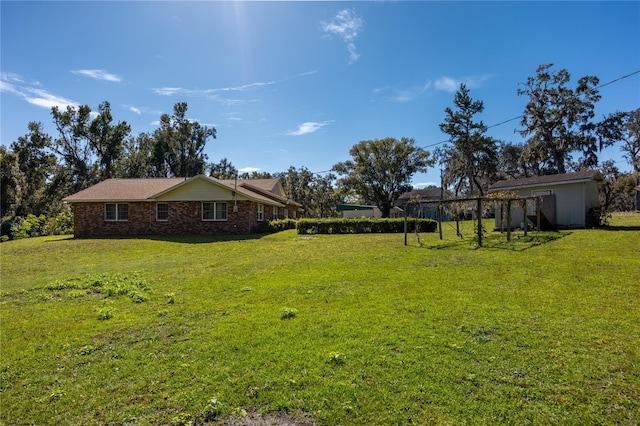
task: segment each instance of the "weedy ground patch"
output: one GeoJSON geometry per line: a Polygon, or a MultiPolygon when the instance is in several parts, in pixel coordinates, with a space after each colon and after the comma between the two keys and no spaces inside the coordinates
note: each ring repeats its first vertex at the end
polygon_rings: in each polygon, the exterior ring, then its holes
{"type": "Polygon", "coordinates": [[[478,250],[471,237],[461,239],[448,229],[442,242],[436,234],[420,234],[420,245],[411,234],[405,247],[402,235],[324,235],[302,238],[290,230],[267,236],[78,240],[63,236],[13,241],[1,244],[0,347],[0,422],[4,424],[198,424],[247,424],[274,419],[305,425],[365,424],[638,424],[640,418],[640,214],[613,217],[612,228],[523,235],[516,233],[509,243],[502,234],[487,232],[486,246],[478,250]]]}

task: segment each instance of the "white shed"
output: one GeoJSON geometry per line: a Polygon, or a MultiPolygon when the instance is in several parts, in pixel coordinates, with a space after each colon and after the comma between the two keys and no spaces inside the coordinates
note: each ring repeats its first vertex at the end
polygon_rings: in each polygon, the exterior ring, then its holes
{"type": "MultiPolygon", "coordinates": [[[[553,226],[561,228],[584,228],[590,224],[590,216],[599,210],[598,187],[605,182],[599,171],[593,170],[572,173],[551,175],[509,180],[503,180],[495,183],[489,188],[489,192],[507,191],[522,196],[552,196],[555,200],[555,210],[552,218],[547,218],[553,226]]],[[[511,222],[511,227],[520,227],[525,221],[522,210],[512,207],[511,222]]],[[[500,207],[496,207],[496,228],[502,227],[500,211],[500,207]]]]}

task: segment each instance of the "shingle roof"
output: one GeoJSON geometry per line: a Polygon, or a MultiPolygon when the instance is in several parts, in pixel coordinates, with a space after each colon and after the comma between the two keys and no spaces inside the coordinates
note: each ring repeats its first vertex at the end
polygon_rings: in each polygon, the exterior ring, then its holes
{"type": "Polygon", "coordinates": [[[108,179],[63,199],[63,201],[72,202],[107,201],[122,201],[145,200],[174,186],[185,181],[185,178],[141,178],[137,179],[121,178],[108,179]]]}
{"type": "Polygon", "coordinates": [[[596,170],[586,170],[572,173],[538,176],[528,178],[504,180],[497,182],[490,186],[489,191],[493,191],[535,186],[542,186],[555,185],[567,183],[587,182],[593,180],[599,182],[603,181],[602,175],[596,170]]]}
{"type": "Polygon", "coordinates": [[[192,179],[205,179],[219,185],[224,186],[257,201],[282,207],[288,202],[297,206],[301,205],[277,193],[278,179],[237,180],[220,180],[210,177],[200,175],[190,178],[142,178],[138,179],[120,178],[108,179],[95,185],[63,199],[67,202],[94,202],[117,201],[142,201],[153,200],[158,196],[180,185],[188,185],[192,179]]]}

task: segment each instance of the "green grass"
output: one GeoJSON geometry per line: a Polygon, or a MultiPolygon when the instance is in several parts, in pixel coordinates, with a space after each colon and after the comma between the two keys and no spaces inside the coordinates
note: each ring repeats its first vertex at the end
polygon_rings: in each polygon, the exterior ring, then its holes
{"type": "Polygon", "coordinates": [[[484,248],[478,249],[472,239],[472,224],[465,224],[462,240],[447,223],[443,241],[436,234],[409,235],[406,247],[401,234],[298,236],[293,230],[262,237],[189,237],[138,239],[73,239],[65,235],[1,243],[0,350],[0,424],[188,424],[192,419],[214,421],[256,413],[308,419],[320,425],[467,424],[639,424],[640,416],[640,214],[614,216],[611,230],[578,230],[555,233],[515,233],[510,243],[503,234],[487,232],[484,248]]]}

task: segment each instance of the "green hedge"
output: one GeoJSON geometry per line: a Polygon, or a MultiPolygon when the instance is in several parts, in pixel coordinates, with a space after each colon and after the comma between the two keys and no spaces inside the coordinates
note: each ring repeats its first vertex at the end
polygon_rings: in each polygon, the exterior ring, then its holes
{"type": "Polygon", "coordinates": [[[273,233],[291,229],[296,229],[296,220],[292,219],[282,219],[278,220],[267,220],[260,222],[254,231],[257,233],[273,233]]]}
{"type": "MultiPolygon", "coordinates": [[[[397,218],[377,219],[371,218],[359,218],[357,219],[301,219],[297,221],[296,227],[298,234],[344,234],[367,233],[404,233],[404,218],[397,218]]],[[[430,219],[424,219],[408,218],[408,232],[414,232],[417,224],[419,232],[435,232],[437,228],[437,222],[430,219]]]]}

